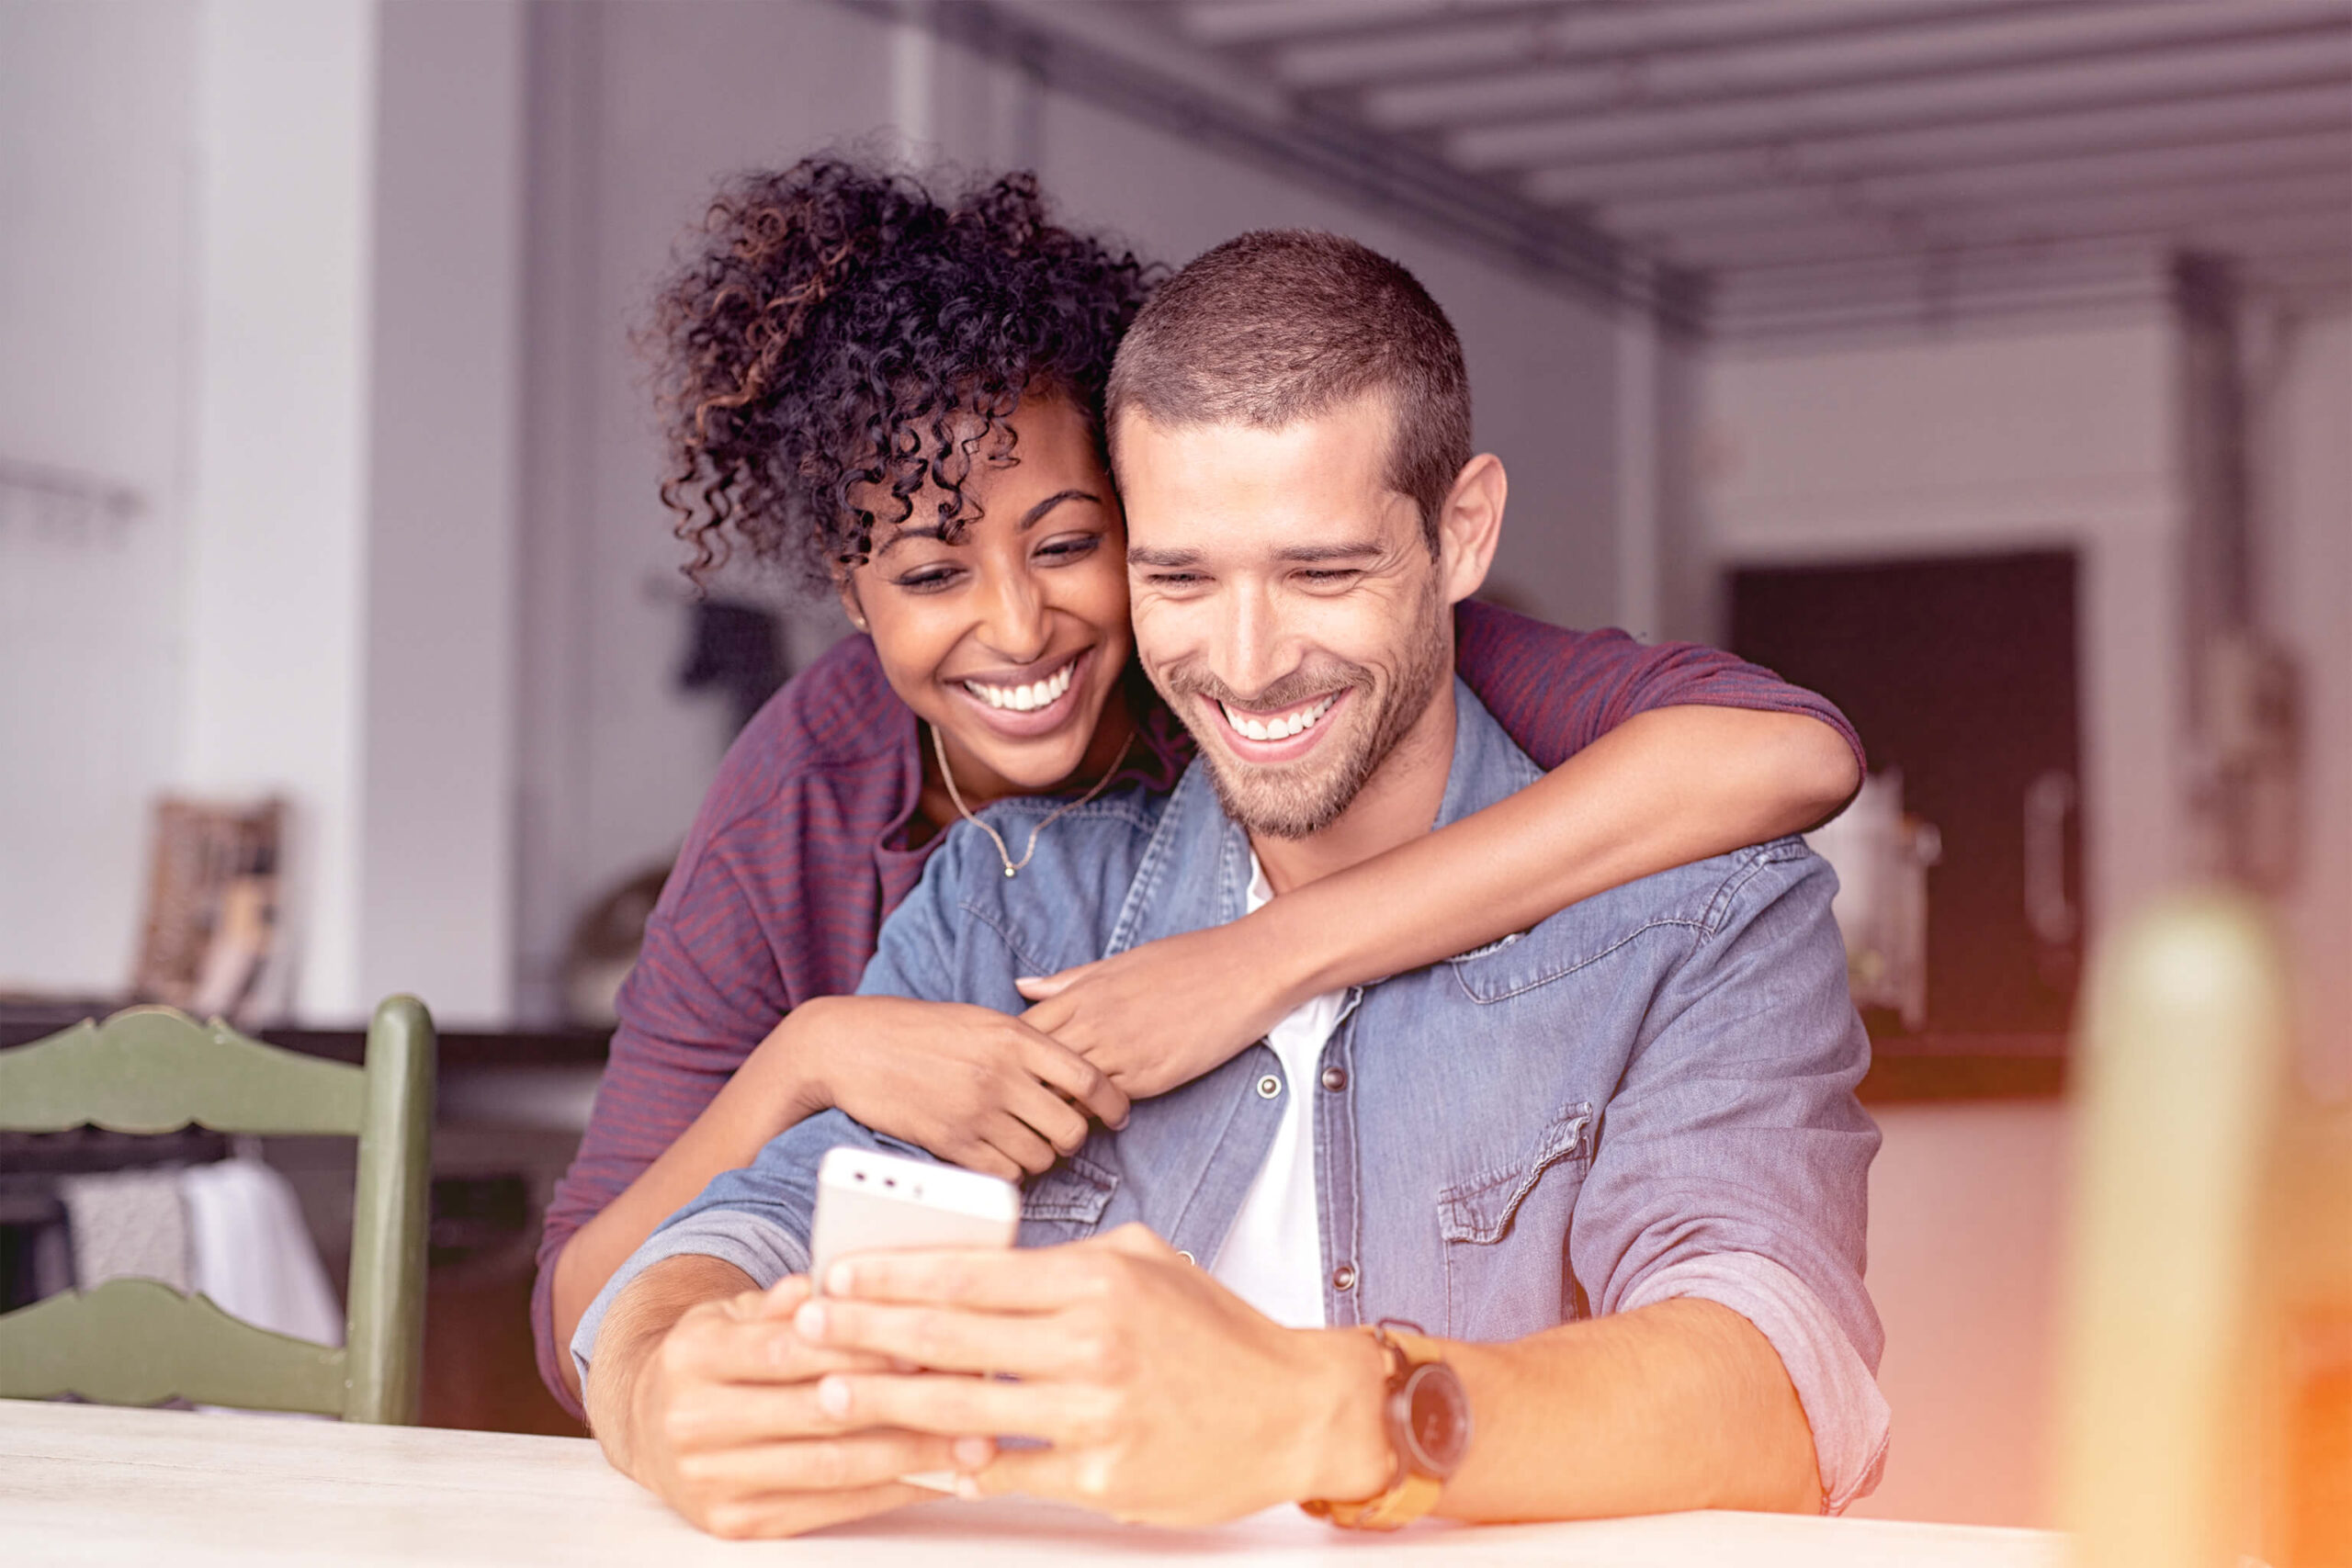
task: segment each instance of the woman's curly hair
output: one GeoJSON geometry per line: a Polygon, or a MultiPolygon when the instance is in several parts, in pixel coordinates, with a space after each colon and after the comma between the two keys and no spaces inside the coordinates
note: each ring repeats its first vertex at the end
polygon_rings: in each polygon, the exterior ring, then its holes
{"type": "Polygon", "coordinates": [[[722,189],[711,206],[695,251],[660,292],[652,338],[664,408],[668,476],[660,491],[693,556],[684,570],[699,583],[740,544],[762,559],[797,558],[814,586],[866,558],[876,522],[905,522],[927,480],[945,491],[939,518],[950,532],[975,513],[962,492],[975,462],[1009,460],[1013,433],[1002,424],[1025,392],[1046,389],[1068,397],[1099,430],[1102,394],[1117,344],[1160,274],[1127,253],[1050,222],[1034,175],[1017,172],[941,200],[915,180],[832,158],[809,158],[783,172],[744,175],[722,189]],[[866,505],[885,484],[898,509],[884,518],[866,505]]]}

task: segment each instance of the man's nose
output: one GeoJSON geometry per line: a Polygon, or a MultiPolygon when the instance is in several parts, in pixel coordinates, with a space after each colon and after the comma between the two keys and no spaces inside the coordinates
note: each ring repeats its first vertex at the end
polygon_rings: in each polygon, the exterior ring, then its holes
{"type": "Polygon", "coordinates": [[[1240,697],[1253,696],[1289,671],[1291,661],[1284,648],[1283,630],[1270,595],[1255,585],[1238,585],[1230,597],[1219,676],[1240,697]]]}
{"type": "Polygon", "coordinates": [[[1043,656],[1050,636],[1043,597],[1026,571],[992,571],[986,574],[981,636],[987,646],[1012,664],[1026,664],[1043,656]]]}

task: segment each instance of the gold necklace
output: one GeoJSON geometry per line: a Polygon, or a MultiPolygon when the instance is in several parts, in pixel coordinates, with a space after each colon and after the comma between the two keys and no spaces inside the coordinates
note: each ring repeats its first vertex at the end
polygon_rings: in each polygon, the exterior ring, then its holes
{"type": "Polygon", "coordinates": [[[958,790],[944,749],[943,734],[936,726],[930,726],[934,750],[948,793],[962,818],[986,833],[997,848],[1008,880],[1031,863],[1042,830],[1063,816],[1093,799],[1102,792],[1124,762],[1136,736],[1133,728],[1111,768],[1083,795],[1058,807],[1033,828],[1024,853],[1017,863],[1012,859],[1006,841],[991,825],[978,818],[964,801],[958,790]]]}

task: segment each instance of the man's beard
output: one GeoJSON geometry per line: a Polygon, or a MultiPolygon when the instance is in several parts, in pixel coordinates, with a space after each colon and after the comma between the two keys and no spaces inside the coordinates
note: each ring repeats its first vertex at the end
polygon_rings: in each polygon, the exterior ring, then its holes
{"type": "Polygon", "coordinates": [[[1329,828],[1348,809],[1361,790],[1426,710],[1441,682],[1451,673],[1451,640],[1441,634],[1444,603],[1435,582],[1399,648],[1403,656],[1395,683],[1383,696],[1370,669],[1326,656],[1245,698],[1203,671],[1188,666],[1151,673],[1162,694],[1199,741],[1224,810],[1250,832],[1287,840],[1306,839],[1329,828]],[[1261,767],[1235,761],[1222,746],[1199,731],[1201,724],[1226,725],[1221,715],[1195,718],[1196,705],[1184,699],[1196,695],[1258,711],[1286,709],[1345,689],[1359,694],[1337,716],[1351,733],[1329,737],[1300,763],[1261,767]],[[1349,710],[1367,701],[1379,703],[1369,722],[1349,710]]]}

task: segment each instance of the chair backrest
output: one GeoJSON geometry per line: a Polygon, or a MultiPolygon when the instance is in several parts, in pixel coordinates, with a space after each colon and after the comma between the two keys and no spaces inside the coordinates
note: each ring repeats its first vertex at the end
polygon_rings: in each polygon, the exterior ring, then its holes
{"type": "Polygon", "coordinates": [[[240,1135],[338,1134],[357,1137],[357,1166],[345,1345],[340,1350],[264,1330],[230,1316],[201,1294],[185,1295],[155,1280],[125,1279],[57,1295],[0,1317],[0,1397],[45,1398],[69,1393],[108,1404],[151,1404],[179,1396],[201,1404],[333,1414],[356,1422],[413,1423],[421,1386],[425,1231],[435,1052],[434,1025],[423,1003],[397,996],[379,1006],[368,1032],[364,1068],[287,1051],[167,1008],[135,1008],[0,1054],[0,1131],[43,1132],[89,1126],[152,1135],[193,1124],[240,1135]]]}

